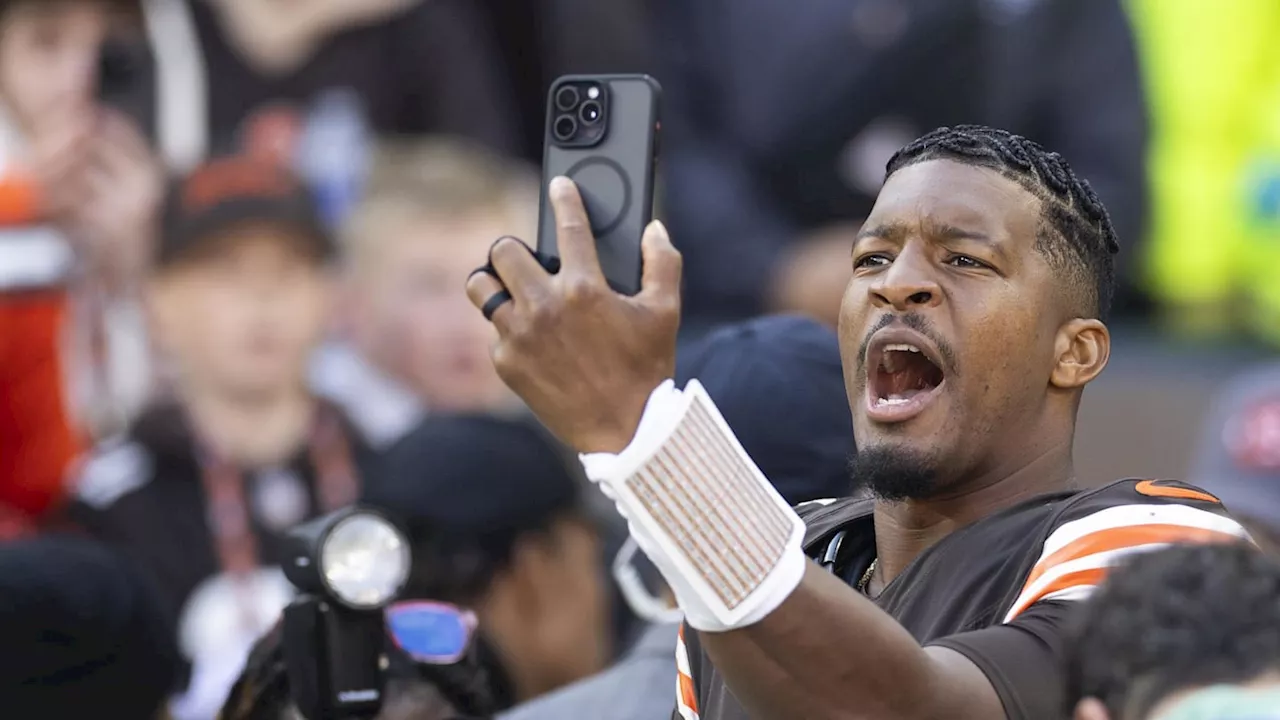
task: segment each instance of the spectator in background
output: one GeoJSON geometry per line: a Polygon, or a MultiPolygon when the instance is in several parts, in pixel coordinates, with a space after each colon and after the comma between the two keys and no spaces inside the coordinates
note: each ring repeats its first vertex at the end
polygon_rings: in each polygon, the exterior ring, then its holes
{"type": "Polygon", "coordinates": [[[137,0],[70,0],[54,3],[31,0],[0,1],[0,526],[0,538],[28,528],[61,502],[67,467],[88,439],[114,432],[143,401],[147,390],[147,354],[136,290],[152,230],[162,180],[145,141],[128,117],[98,104],[99,56],[108,38],[137,25],[137,0]]]}
{"type": "MultiPolygon", "coordinates": [[[[695,377],[701,381],[744,448],[786,500],[796,503],[847,495],[851,489],[847,462],[854,451],[853,432],[835,333],[810,318],[773,316],[725,327],[684,350],[677,362],[676,381],[682,386],[695,377]]],[[[679,612],[669,617],[648,617],[653,623],[623,660],[604,672],[512,710],[503,720],[557,720],[576,716],[598,720],[647,720],[667,717],[672,707],[671,693],[677,678],[676,639],[679,628],[679,612]]],[[[664,589],[657,598],[635,603],[642,607],[671,606],[674,600],[654,570],[655,584],[664,589]]]]}
{"type": "Polygon", "coordinates": [[[358,497],[359,468],[368,462],[361,443],[335,408],[317,401],[305,386],[307,361],[326,325],[331,298],[333,241],[319,226],[311,202],[294,177],[278,166],[232,157],[205,165],[175,186],[166,202],[163,231],[148,292],[154,338],[173,364],[173,400],[143,414],[123,439],[100,448],[82,469],[73,513],[89,530],[139,562],[158,581],[166,607],[180,617],[181,647],[194,664],[191,688],[174,710],[177,718],[211,718],[242,665],[251,643],[272,625],[292,591],[275,566],[281,532],[308,517],[346,505],[358,497]]]}
{"type": "Polygon", "coordinates": [[[473,608],[501,664],[494,676],[493,695],[503,707],[538,696],[603,669],[611,657],[606,586],[602,571],[600,539],[584,493],[591,492],[575,461],[534,422],[473,415],[429,417],[386,454],[381,476],[370,478],[366,501],[402,518],[413,544],[414,567],[403,598],[439,600],[473,608]]]}
{"type": "Polygon", "coordinates": [[[1216,393],[1215,402],[1206,420],[1190,478],[1201,487],[1217,495],[1266,550],[1280,557],[1280,365],[1269,365],[1241,374],[1216,393]]]}
{"type": "Polygon", "coordinates": [[[467,0],[329,0],[296,4],[240,0],[162,0],[148,6],[153,62],[135,74],[155,77],[156,89],[142,113],[160,116],[160,136],[184,138],[186,159],[198,161],[209,155],[245,152],[287,160],[319,193],[320,211],[327,222],[338,223],[356,200],[364,170],[367,135],[391,133],[464,135],[501,152],[512,149],[516,141],[509,87],[482,12],[467,0]]]}
{"type": "Polygon", "coordinates": [[[479,0],[488,11],[507,70],[511,78],[520,133],[519,154],[531,162],[540,162],[543,154],[547,96],[552,82],[559,76],[570,74],[627,73],[653,73],[654,47],[646,3],[641,0],[611,0],[607,2],[592,0],[479,0]]]}
{"type": "MultiPolygon", "coordinates": [[[[832,323],[851,272],[849,249],[880,188],[885,163],[896,149],[933,126],[978,122],[1005,128],[1057,149],[1092,186],[1110,210],[1119,237],[1130,246],[1140,238],[1144,208],[1144,147],[1146,121],[1132,38],[1120,0],[963,1],[863,0],[793,4],[754,0],[688,3],[683,0],[660,0],[656,14],[666,65],[658,74],[664,86],[665,205],[671,233],[685,261],[685,330],[696,332],[715,321],[767,312],[803,312],[832,323]]],[[[1119,274],[1125,278],[1131,250],[1120,259],[1119,274]]]]}
{"type": "Polygon", "coordinates": [[[315,378],[320,391],[338,400],[376,446],[388,444],[411,428],[426,407],[434,411],[502,411],[520,405],[493,370],[488,351],[494,336],[491,326],[475,313],[465,296],[464,283],[471,269],[484,262],[493,239],[508,234],[528,236],[535,232],[539,181],[534,170],[507,161],[479,147],[456,140],[418,140],[403,138],[384,141],[376,152],[365,196],[345,227],[347,290],[339,309],[346,346],[335,346],[320,357],[315,378]]]}
{"type": "Polygon", "coordinates": [[[0,545],[0,693],[0,703],[8,720],[109,717],[121,720],[157,720],[170,693],[177,688],[183,668],[166,614],[147,579],[131,564],[87,539],[49,536],[0,545]]]}
{"type": "Polygon", "coordinates": [[[1097,594],[1083,606],[1068,658],[1067,699],[1075,720],[1187,720],[1272,718],[1280,702],[1280,563],[1250,545],[1181,546],[1138,556],[1112,572],[1097,594]]]}

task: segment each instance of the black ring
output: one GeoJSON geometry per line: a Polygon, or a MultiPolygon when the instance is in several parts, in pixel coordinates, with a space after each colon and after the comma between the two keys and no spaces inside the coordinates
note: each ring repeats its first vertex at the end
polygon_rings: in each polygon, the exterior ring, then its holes
{"type": "Polygon", "coordinates": [[[489,298],[484,303],[481,308],[481,311],[486,320],[491,321],[493,315],[502,304],[512,299],[511,295],[505,288],[496,292],[489,298]]]}

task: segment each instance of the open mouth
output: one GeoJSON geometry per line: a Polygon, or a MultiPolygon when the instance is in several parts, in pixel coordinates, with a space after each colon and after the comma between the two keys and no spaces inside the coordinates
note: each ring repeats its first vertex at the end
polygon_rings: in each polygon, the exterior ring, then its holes
{"type": "Polygon", "coordinates": [[[875,419],[886,421],[901,421],[914,416],[924,409],[945,381],[945,374],[935,361],[920,346],[907,342],[887,342],[878,346],[874,346],[870,352],[867,390],[869,409],[875,419]]]}

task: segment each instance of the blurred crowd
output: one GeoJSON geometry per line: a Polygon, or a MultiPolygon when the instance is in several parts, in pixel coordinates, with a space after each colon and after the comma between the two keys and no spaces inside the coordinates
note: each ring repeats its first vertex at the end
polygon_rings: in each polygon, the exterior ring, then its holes
{"type": "MultiPolygon", "coordinates": [[[[1115,318],[1193,343],[1280,346],[1280,14],[1275,0],[816,0],[800,3],[771,0],[310,0],[0,0],[0,626],[0,717],[161,717],[189,720],[290,717],[277,619],[294,592],[276,566],[284,530],[358,500],[401,517],[415,550],[408,596],[466,609],[474,621],[473,674],[402,671],[382,717],[446,718],[510,712],[511,720],[577,717],[671,717],[676,626],[669,592],[627,538],[626,523],[495,373],[489,354],[496,331],[467,300],[463,285],[499,236],[536,236],[546,89],[562,73],[649,73],[663,85],[658,210],[685,262],[679,379],[699,378],[763,472],[791,503],[847,494],[847,457],[856,450],[833,326],[850,275],[849,248],[876,197],[892,152],[933,127],[976,122],[1010,129],[1063,154],[1107,206],[1122,245],[1115,318]]],[[[1186,623],[1141,594],[1155,583],[1210,590],[1241,582],[1249,608],[1199,594],[1175,607],[1269,624],[1271,663],[1208,681],[1239,683],[1279,671],[1276,566],[1221,550],[1136,564],[1098,604],[1095,624],[1082,630],[1079,654],[1141,664],[1205,651],[1192,645],[1159,651],[1115,630],[1146,622],[1186,623]]],[[[1280,539],[1280,363],[1243,376],[1209,414],[1194,480],[1220,494],[1267,547],[1280,539]]],[[[1120,680],[1084,664],[1072,687],[1113,707],[1120,680]]],[[[1172,676],[1165,695],[1203,678],[1172,676]]]]}

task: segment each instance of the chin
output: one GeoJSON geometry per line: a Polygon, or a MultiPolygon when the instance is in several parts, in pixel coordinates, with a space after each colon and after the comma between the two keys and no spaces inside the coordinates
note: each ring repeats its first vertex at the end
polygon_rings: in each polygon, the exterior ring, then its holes
{"type": "Polygon", "coordinates": [[[853,492],[866,490],[883,500],[894,502],[912,500],[924,500],[934,496],[942,489],[941,458],[935,447],[925,443],[877,440],[873,439],[865,444],[860,440],[858,450],[848,463],[853,492]]]}

